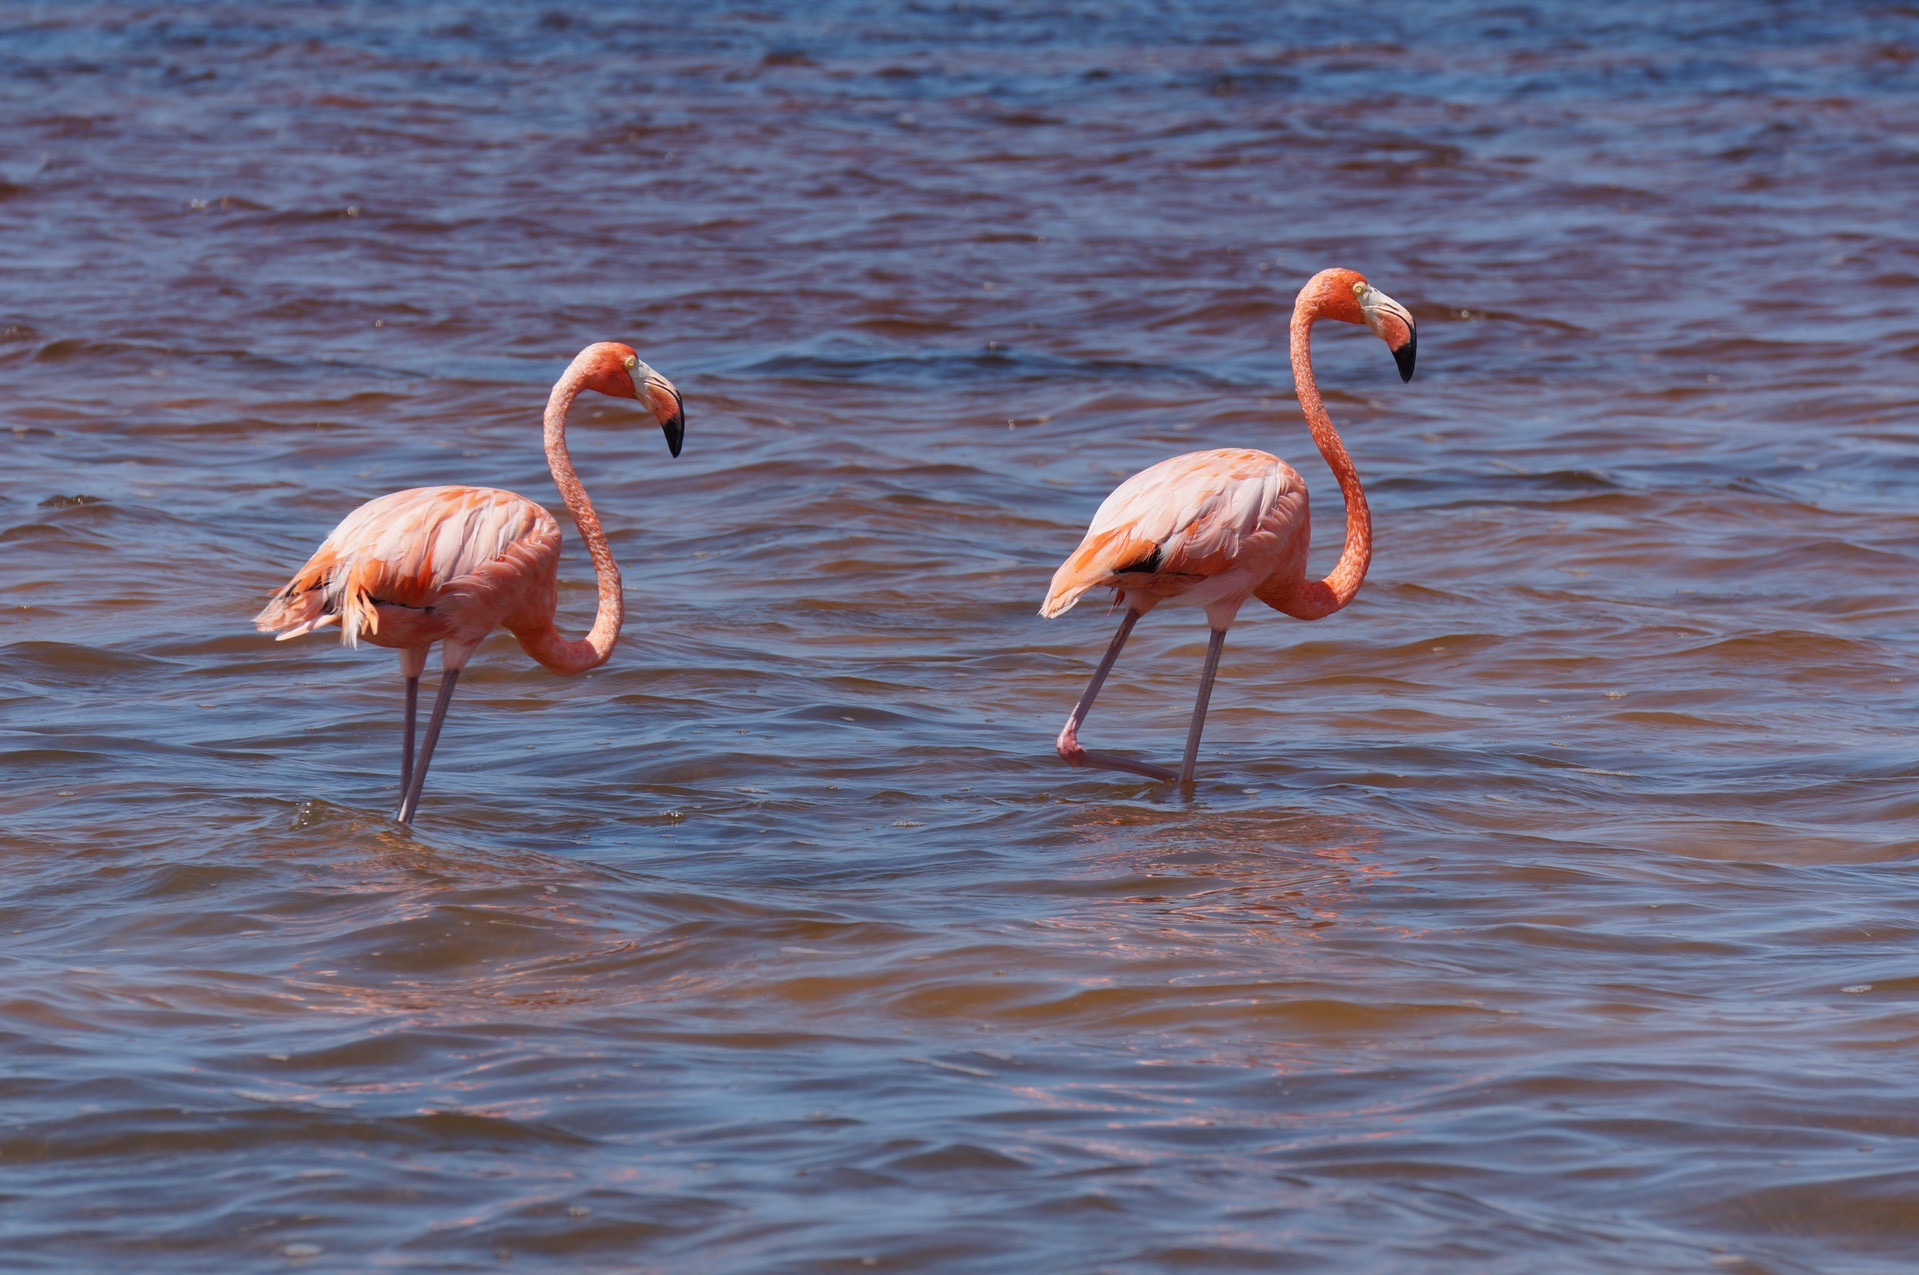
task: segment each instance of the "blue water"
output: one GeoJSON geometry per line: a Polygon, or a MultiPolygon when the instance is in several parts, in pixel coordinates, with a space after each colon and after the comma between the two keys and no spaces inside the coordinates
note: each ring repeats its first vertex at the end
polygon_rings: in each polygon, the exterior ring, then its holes
{"type": "MultiPolygon", "coordinates": [[[[1900,4],[1158,4],[156,5],[0,5],[0,424],[11,471],[0,500],[0,1268],[27,1271],[763,1271],[1894,1272],[1919,1251],[1919,891],[1913,735],[1919,319],[1919,14],[1900,4]],[[1376,559],[1354,606],[1314,626],[1250,609],[1231,633],[1192,797],[1113,773],[1066,770],[1050,744],[1112,632],[1096,601],[1050,623],[1035,608],[1105,492],[1143,466],[1196,447],[1261,446],[1289,458],[1316,489],[1318,570],[1337,556],[1339,499],[1293,402],[1284,331],[1296,289],[1322,265],[1357,267],[1419,317],[1416,379],[1356,328],[1316,339],[1318,376],[1373,501],[1376,559]],[[572,447],[625,570],[630,621],[610,664],[560,680],[498,637],[463,676],[417,827],[395,826],[400,685],[390,653],[256,635],[249,619],[348,509],[385,491],[445,481],[503,486],[559,507],[537,441],[546,388],[584,343],[627,340],[686,393],[684,456],[631,404],[582,403],[572,447]]],[[[1166,763],[1178,754],[1205,640],[1198,615],[1166,609],[1143,622],[1086,729],[1087,744],[1166,763]]],[[[569,523],[561,628],[587,627],[592,573],[569,523]]]]}

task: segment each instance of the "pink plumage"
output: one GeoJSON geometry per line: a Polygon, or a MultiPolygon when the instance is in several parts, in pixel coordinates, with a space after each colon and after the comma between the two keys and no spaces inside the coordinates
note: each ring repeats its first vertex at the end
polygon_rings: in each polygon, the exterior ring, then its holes
{"type": "Polygon", "coordinates": [[[337,623],[343,644],[357,648],[362,640],[400,650],[443,641],[474,645],[497,627],[526,627],[553,619],[550,605],[542,618],[540,603],[555,594],[562,533],[547,510],[516,494],[492,489],[451,486],[404,490],[372,500],[347,516],[255,621],[282,641],[337,623]]]}
{"type": "Polygon", "coordinates": [[[600,598],[595,623],[584,639],[567,640],[554,627],[562,540],[558,523],[543,507],[522,496],[497,489],[453,486],[408,489],[372,500],[349,514],[254,620],[258,628],[284,640],[337,624],[348,647],[367,643],[398,650],[407,687],[399,822],[411,822],[458,674],[487,635],[504,626],[539,663],[561,674],[584,672],[609,659],[625,615],[620,576],[598,518],[572,464],[564,437],[571,405],[583,390],[640,400],[660,423],[672,454],[678,456],[685,424],[679,392],[624,344],[600,343],[583,349],[554,386],[545,416],[545,447],[556,484],[593,557],[600,598]],[[430,647],[441,645],[443,677],[416,768],[413,760],[418,687],[430,647]]]}
{"type": "Polygon", "coordinates": [[[1267,453],[1242,448],[1178,455],[1140,472],[1115,489],[1100,506],[1081,545],[1056,572],[1040,614],[1049,618],[1065,613],[1085,592],[1106,586],[1118,590],[1118,604],[1143,611],[1175,598],[1215,608],[1237,608],[1259,583],[1290,566],[1302,571],[1310,533],[1307,493],[1303,480],[1288,464],[1267,453]]]}
{"type": "Polygon", "coordinates": [[[1301,475],[1275,456],[1245,448],[1189,453],[1161,462],[1127,480],[1103,501],[1080,545],[1057,570],[1039,613],[1049,618],[1063,614],[1091,589],[1110,588],[1125,614],[1118,631],[1056,742],[1057,751],[1070,766],[1098,766],[1191,785],[1206,711],[1226,631],[1251,596],[1297,619],[1320,619],[1344,607],[1357,593],[1371,558],[1371,519],[1357,473],[1317,390],[1310,357],[1310,328],[1321,317],[1365,325],[1389,345],[1405,380],[1412,376],[1416,335],[1410,313],[1350,270],[1326,270],[1310,279],[1297,298],[1291,329],[1291,354],[1299,396],[1311,433],[1340,485],[1347,507],[1347,540],[1339,562],[1324,580],[1309,579],[1310,516],[1307,489],[1301,475]],[[1210,629],[1209,645],[1181,771],[1085,749],[1077,740],[1079,730],[1134,625],[1147,612],[1167,601],[1204,608],[1210,629]]]}

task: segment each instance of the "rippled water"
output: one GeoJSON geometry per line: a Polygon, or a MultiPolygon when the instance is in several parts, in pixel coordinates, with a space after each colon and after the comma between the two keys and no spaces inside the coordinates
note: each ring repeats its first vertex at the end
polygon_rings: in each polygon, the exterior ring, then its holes
{"type": "MultiPolygon", "coordinates": [[[[69,3],[0,7],[0,368],[8,477],[0,487],[0,943],[0,1264],[16,1270],[1890,1272],[1919,1252],[1919,793],[1914,759],[1919,370],[1919,10],[1897,3],[1385,4],[1071,3],[620,6],[69,3]],[[1037,601],[1106,489],[1178,450],[1252,444],[1289,456],[1320,492],[1319,569],[1337,554],[1337,496],[1292,401],[1284,323],[1299,283],[1333,263],[1361,269],[1420,317],[1420,375],[1408,386],[1364,332],[1327,332],[1318,369],[1375,504],[1378,554],[1356,605],[1311,627],[1254,607],[1229,640],[1196,794],[1059,764],[1050,742],[1111,632],[1095,605],[1048,624],[1037,601]],[[544,392],[574,350],[626,339],[687,394],[684,458],[628,403],[587,404],[574,448],[627,572],[632,622],[611,665],[562,681],[497,638],[463,680],[415,834],[394,826],[399,686],[391,654],[257,636],[249,617],[349,507],[388,489],[449,481],[505,486],[556,504],[537,441],[544,392]]],[[[1205,639],[1197,613],[1163,610],[1143,624],[1085,738],[1165,763],[1176,758],[1205,639]]],[[[590,569],[569,525],[568,627],[591,615],[590,569]]]]}

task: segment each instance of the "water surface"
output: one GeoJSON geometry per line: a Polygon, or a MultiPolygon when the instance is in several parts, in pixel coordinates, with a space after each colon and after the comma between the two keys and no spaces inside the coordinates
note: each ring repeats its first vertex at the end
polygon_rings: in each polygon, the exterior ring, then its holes
{"type": "MultiPolygon", "coordinates": [[[[1894,1272],[1919,1251],[1919,800],[1913,756],[1919,404],[1919,17],[1908,4],[1427,2],[1338,13],[1304,3],[705,4],[589,9],[531,4],[150,5],[79,0],[0,6],[0,375],[9,479],[0,486],[0,1229],[10,1270],[1894,1272]],[[1288,456],[1319,491],[1319,569],[1337,554],[1339,501],[1293,401],[1284,327],[1299,283],[1331,264],[1358,267],[1420,317],[1420,373],[1409,386],[1363,331],[1326,331],[1318,371],[1373,500],[1378,548],[1358,602],[1314,626],[1251,610],[1230,636],[1196,794],[1059,764],[1050,742],[1111,632],[1097,604],[1042,622],[1043,586],[1111,485],[1179,450],[1252,444],[1288,456]],[[385,490],[444,481],[504,486],[556,505],[536,432],[547,385],[582,344],[628,340],[687,394],[684,457],[629,403],[583,403],[573,448],[626,570],[631,622],[609,666],[561,681],[497,638],[464,677],[415,832],[394,826],[399,697],[391,655],[255,635],[249,617],[348,508],[385,490]]],[[[1165,763],[1177,755],[1205,640],[1197,613],[1164,610],[1142,625],[1085,739],[1165,763]]],[[[590,566],[568,526],[567,626],[591,616],[590,566]]]]}

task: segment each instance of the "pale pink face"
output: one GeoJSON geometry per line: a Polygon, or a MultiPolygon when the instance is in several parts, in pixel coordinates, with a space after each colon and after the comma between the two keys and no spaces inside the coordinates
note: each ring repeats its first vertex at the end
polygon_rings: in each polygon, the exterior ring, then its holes
{"type": "Polygon", "coordinates": [[[684,412],[681,397],[670,381],[639,359],[635,351],[623,344],[608,342],[595,347],[595,360],[588,368],[582,383],[584,388],[614,397],[636,399],[651,411],[662,428],[672,456],[680,455],[684,433],[684,412]]]}
{"type": "Polygon", "coordinates": [[[1393,353],[1403,381],[1409,381],[1413,374],[1416,351],[1416,333],[1413,318],[1404,306],[1372,286],[1358,272],[1344,269],[1329,269],[1319,273],[1306,285],[1305,294],[1313,297],[1318,313],[1325,317],[1366,326],[1385,342],[1393,353]]]}

